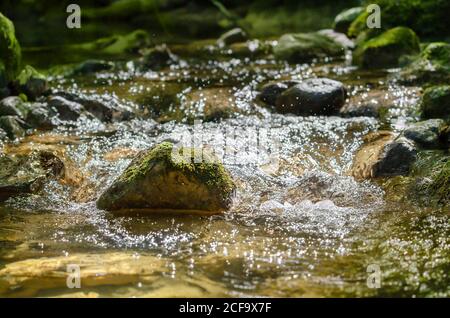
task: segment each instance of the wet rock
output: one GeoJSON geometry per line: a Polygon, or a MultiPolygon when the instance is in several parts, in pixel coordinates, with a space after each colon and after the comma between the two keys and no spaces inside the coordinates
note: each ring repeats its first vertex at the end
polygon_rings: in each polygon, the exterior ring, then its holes
{"type": "Polygon", "coordinates": [[[47,129],[51,129],[55,127],[56,125],[53,121],[50,112],[48,108],[45,104],[37,103],[36,103],[28,114],[26,118],[26,123],[32,127],[32,128],[47,129]]]}
{"type": "Polygon", "coordinates": [[[102,60],[88,60],[81,63],[74,67],[72,71],[71,70],[70,75],[87,75],[103,71],[107,71],[112,69],[114,67],[114,63],[102,60]]]}
{"type": "Polygon", "coordinates": [[[21,61],[21,49],[15,35],[15,29],[13,23],[6,17],[0,13],[0,61],[3,65],[4,71],[4,76],[7,82],[14,80],[19,73],[20,69],[21,61]]]}
{"type": "Polygon", "coordinates": [[[408,174],[412,165],[416,159],[417,152],[413,142],[403,137],[395,137],[391,132],[378,132],[366,136],[365,143],[358,151],[355,156],[352,168],[352,175],[357,179],[362,179],[382,177],[388,177],[408,174]]]}
{"type": "Polygon", "coordinates": [[[258,97],[261,101],[268,105],[275,106],[277,98],[285,91],[289,88],[295,85],[301,83],[298,81],[283,81],[281,82],[269,83],[263,86],[258,97]]]}
{"type": "Polygon", "coordinates": [[[204,153],[202,163],[193,163],[193,157],[199,154],[199,150],[195,150],[191,148],[176,148],[172,143],[164,142],[138,155],[123,173],[100,197],[97,202],[98,208],[106,210],[117,210],[142,209],[177,212],[217,213],[229,208],[235,187],[230,175],[221,164],[217,162],[217,158],[204,153]]]}
{"type": "Polygon", "coordinates": [[[443,85],[431,87],[425,90],[421,100],[420,109],[422,118],[445,118],[450,119],[450,85],[443,85]]]}
{"type": "Polygon", "coordinates": [[[346,90],[343,84],[340,82],[324,78],[317,78],[313,79],[308,79],[285,90],[276,100],[275,106],[277,111],[281,113],[291,113],[299,115],[328,115],[337,113],[342,106],[344,105],[346,97],[346,90]]]}
{"type": "Polygon", "coordinates": [[[398,77],[400,81],[410,83],[417,83],[444,84],[450,82],[450,44],[443,42],[438,42],[427,45],[418,58],[415,59],[399,73],[398,77]]]}
{"type": "Polygon", "coordinates": [[[3,201],[9,198],[20,194],[33,193],[39,190],[47,178],[51,176],[58,176],[64,172],[64,165],[61,160],[52,153],[47,151],[36,151],[28,155],[22,156],[6,156],[4,155],[0,157],[0,201],[3,201]]]}
{"type": "Polygon", "coordinates": [[[27,106],[23,104],[25,104],[20,97],[15,96],[12,96],[5,98],[0,101],[0,116],[16,116],[24,120],[29,110],[27,106]]]}
{"type": "Polygon", "coordinates": [[[315,58],[320,58],[342,56],[345,54],[345,48],[340,44],[325,35],[316,32],[314,33],[308,33],[286,34],[281,37],[278,41],[278,43],[274,48],[274,53],[276,58],[282,60],[286,60],[293,63],[300,63],[309,61],[315,58]]]}
{"type": "Polygon", "coordinates": [[[353,63],[363,68],[381,68],[396,67],[400,65],[400,59],[406,55],[415,55],[420,53],[420,49],[419,40],[414,31],[405,27],[396,27],[385,32],[380,35],[358,44],[353,55],[353,63]]]}
{"type": "Polygon", "coordinates": [[[6,133],[8,137],[8,138],[13,139],[17,138],[22,137],[25,135],[25,131],[23,127],[27,126],[26,125],[19,117],[15,116],[1,116],[0,119],[0,128],[2,128],[6,133]]]}
{"type": "Polygon", "coordinates": [[[428,148],[436,147],[440,147],[440,132],[443,127],[445,123],[442,119],[431,119],[429,120],[423,121],[412,124],[408,126],[408,128],[403,131],[404,136],[409,139],[424,147],[430,147],[428,148]]]}
{"type": "Polygon", "coordinates": [[[38,97],[42,96],[47,90],[47,82],[46,77],[38,72],[31,66],[27,65],[20,73],[16,80],[14,82],[14,86],[17,92],[25,94],[29,100],[34,100],[38,97]]]}
{"type": "Polygon", "coordinates": [[[393,96],[389,92],[377,90],[369,90],[371,91],[360,93],[350,97],[347,103],[343,106],[339,112],[341,116],[346,117],[357,117],[361,116],[378,118],[382,116],[388,109],[394,107],[394,103],[393,96]]]}
{"type": "Polygon", "coordinates": [[[171,52],[167,45],[163,44],[150,49],[145,50],[141,51],[142,56],[136,63],[138,68],[144,70],[152,69],[153,70],[158,70],[171,64],[178,61],[178,57],[171,52]]]}
{"type": "Polygon", "coordinates": [[[224,55],[228,55],[239,58],[259,58],[264,57],[272,53],[273,49],[273,41],[264,41],[254,39],[256,40],[251,40],[244,42],[240,42],[231,44],[221,51],[224,55]]]}
{"type": "Polygon", "coordinates": [[[51,96],[48,100],[48,105],[50,109],[56,112],[61,120],[70,121],[74,121],[78,119],[83,111],[84,107],[78,103],[67,100],[62,97],[58,96],[51,96]]]}
{"type": "Polygon", "coordinates": [[[326,29],[318,31],[319,34],[324,35],[328,37],[345,48],[348,49],[352,49],[355,47],[355,43],[346,36],[346,34],[337,32],[331,29],[326,29]]]}
{"type": "Polygon", "coordinates": [[[53,95],[61,97],[69,101],[79,104],[83,106],[85,110],[94,116],[98,119],[104,122],[109,122],[115,120],[126,120],[132,118],[132,114],[126,114],[126,109],[120,109],[109,104],[100,99],[95,96],[76,95],[78,94],[62,91],[58,92],[54,92],[53,95]]]}
{"type": "Polygon", "coordinates": [[[245,31],[244,31],[240,28],[235,28],[230,30],[225,33],[217,40],[217,44],[221,47],[227,46],[234,43],[242,42],[247,41],[248,37],[245,31]]]}
{"type": "Polygon", "coordinates": [[[356,7],[348,9],[347,9],[338,14],[335,18],[333,27],[335,31],[346,34],[349,28],[352,23],[359,15],[365,11],[365,7],[356,7]]]}
{"type": "Polygon", "coordinates": [[[450,125],[446,125],[441,127],[439,133],[439,139],[442,145],[443,143],[444,147],[450,148],[450,125]]]}
{"type": "Polygon", "coordinates": [[[0,129],[0,141],[6,140],[7,138],[7,134],[1,127],[0,129]]]}

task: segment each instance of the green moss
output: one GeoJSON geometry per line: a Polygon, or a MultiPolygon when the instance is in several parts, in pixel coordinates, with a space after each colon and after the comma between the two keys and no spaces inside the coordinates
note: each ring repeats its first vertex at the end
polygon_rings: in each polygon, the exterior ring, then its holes
{"type": "Polygon", "coordinates": [[[411,29],[403,27],[396,27],[385,32],[380,35],[358,45],[353,56],[353,62],[363,68],[379,68],[399,66],[400,58],[405,55],[411,55],[418,54],[420,50],[419,40],[415,33],[411,29]]]}
{"type": "Polygon", "coordinates": [[[428,205],[433,204],[446,205],[450,204],[450,157],[439,152],[433,151],[428,151],[420,154],[419,158],[416,163],[412,172],[412,173],[415,178],[410,188],[419,201],[428,205]]]}
{"type": "Polygon", "coordinates": [[[46,80],[46,77],[37,71],[31,66],[27,65],[22,70],[17,78],[18,83],[21,85],[26,85],[29,80],[31,79],[35,79],[46,80]]]}
{"type": "Polygon", "coordinates": [[[431,84],[438,84],[450,82],[450,44],[442,42],[435,42],[427,45],[418,57],[412,60],[408,66],[401,72],[400,78],[403,82],[422,84],[420,83],[431,84]]]}
{"type": "Polygon", "coordinates": [[[421,116],[423,118],[450,118],[450,85],[442,85],[440,86],[434,86],[426,89],[422,97],[421,106],[420,104],[421,116]]]}
{"type": "Polygon", "coordinates": [[[6,79],[9,81],[13,80],[16,77],[20,70],[21,60],[21,51],[19,43],[15,36],[15,31],[13,23],[10,20],[0,13],[0,57],[3,63],[4,69],[6,75],[6,79]]]}
{"type": "Polygon", "coordinates": [[[338,14],[335,19],[333,27],[336,31],[343,33],[347,33],[348,29],[355,19],[359,17],[359,15],[365,11],[365,7],[356,7],[348,9],[347,9],[338,14]]]}
{"type": "MultiPolygon", "coordinates": [[[[450,11],[450,2],[446,0],[365,0],[364,3],[366,6],[370,4],[376,4],[380,6],[381,12],[381,27],[383,31],[398,26],[404,26],[412,29],[421,36],[430,37],[442,37],[443,34],[447,34],[450,27],[450,21],[447,16],[450,11]]],[[[366,20],[368,13],[362,13],[352,24],[349,29],[349,36],[356,37],[361,33],[367,29],[366,20]]]]}
{"type": "Polygon", "coordinates": [[[352,38],[356,37],[362,32],[367,29],[366,21],[369,15],[369,13],[365,10],[359,14],[356,19],[352,22],[348,28],[347,35],[352,38]]]}
{"type": "Polygon", "coordinates": [[[234,184],[231,178],[224,168],[222,164],[218,162],[216,158],[203,152],[203,160],[199,163],[194,162],[195,151],[199,151],[201,155],[201,150],[196,150],[193,148],[180,148],[173,152],[174,145],[169,142],[163,142],[137,158],[135,160],[123,174],[120,179],[125,182],[131,182],[135,180],[146,176],[156,163],[160,164],[163,163],[167,169],[178,171],[191,176],[197,178],[211,188],[220,188],[226,193],[231,193],[234,188],[234,184]]]}

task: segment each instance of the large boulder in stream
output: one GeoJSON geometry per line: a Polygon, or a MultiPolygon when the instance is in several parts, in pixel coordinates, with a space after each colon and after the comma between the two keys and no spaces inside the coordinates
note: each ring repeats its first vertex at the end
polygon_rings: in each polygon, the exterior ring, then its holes
{"type": "Polygon", "coordinates": [[[135,209],[160,212],[197,213],[214,214],[225,210],[230,207],[235,186],[229,174],[218,160],[213,156],[203,151],[203,159],[196,157],[202,152],[192,148],[178,148],[168,142],[164,142],[147,151],[141,152],[131,163],[128,167],[99,198],[96,206],[101,209],[113,211],[118,210],[131,210],[135,209]]]}
{"type": "Polygon", "coordinates": [[[306,116],[311,115],[329,115],[336,114],[344,104],[347,94],[345,87],[341,82],[325,78],[315,78],[305,80],[300,82],[296,81],[285,81],[277,83],[269,84],[263,87],[259,97],[260,100],[267,104],[272,106],[280,113],[289,113],[306,116]]]}
{"type": "Polygon", "coordinates": [[[47,151],[36,151],[28,155],[9,156],[5,155],[0,156],[0,202],[17,195],[37,192],[48,178],[54,176],[60,176],[64,171],[64,164],[60,159],[51,152],[47,151]]]}
{"type": "Polygon", "coordinates": [[[15,29],[13,23],[6,17],[0,13],[0,64],[2,64],[4,69],[4,76],[6,77],[6,81],[10,82],[15,79],[18,74],[20,70],[21,60],[21,49],[15,35],[15,29]]]}
{"type": "Polygon", "coordinates": [[[363,68],[372,69],[377,68],[399,67],[401,60],[404,56],[412,56],[420,53],[420,45],[419,40],[413,30],[405,27],[396,27],[385,32],[380,35],[358,44],[353,54],[353,63],[363,68]]]}
{"type": "Polygon", "coordinates": [[[356,179],[362,179],[382,177],[389,177],[408,174],[412,165],[415,161],[417,156],[417,151],[413,142],[402,136],[396,136],[390,132],[380,131],[382,132],[372,133],[365,137],[365,143],[358,151],[355,156],[351,173],[356,179]]]}
{"type": "Polygon", "coordinates": [[[277,59],[284,60],[294,63],[300,63],[307,62],[315,58],[321,58],[341,56],[345,55],[345,49],[342,45],[326,35],[315,32],[311,33],[284,34],[279,40],[277,44],[274,48],[274,54],[277,59]]]}
{"type": "Polygon", "coordinates": [[[407,138],[414,141],[419,145],[426,148],[438,148],[445,145],[445,141],[441,140],[442,131],[444,130],[445,126],[444,120],[440,119],[430,119],[428,120],[422,121],[410,124],[407,127],[403,132],[403,135],[407,138]]]}

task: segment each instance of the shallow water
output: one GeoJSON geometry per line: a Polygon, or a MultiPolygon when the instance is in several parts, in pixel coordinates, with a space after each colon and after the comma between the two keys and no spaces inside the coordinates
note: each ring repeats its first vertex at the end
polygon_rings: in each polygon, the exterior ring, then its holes
{"type": "MultiPolygon", "coordinates": [[[[278,296],[282,297],[333,296],[449,296],[450,227],[448,210],[430,209],[399,202],[385,195],[381,181],[356,182],[348,173],[356,151],[367,133],[381,129],[399,130],[412,118],[417,97],[417,88],[400,86],[386,80],[390,73],[370,74],[358,72],[343,61],[293,66],[268,60],[251,60],[227,58],[220,60],[182,61],[158,72],[139,73],[131,69],[71,80],[53,80],[52,86],[80,93],[93,94],[123,106],[138,109],[139,96],[153,90],[176,92],[182,98],[192,92],[211,90],[227,96],[243,114],[235,118],[193,125],[183,122],[154,121],[142,111],[143,118],[112,124],[104,124],[84,117],[75,124],[63,126],[51,132],[37,132],[17,143],[3,146],[5,152],[16,153],[38,148],[57,150],[63,154],[67,169],[65,181],[50,181],[41,193],[12,199],[0,205],[0,296],[65,296],[100,297],[104,296],[171,297],[224,296],[278,296]],[[191,137],[201,144],[207,144],[221,157],[238,185],[232,208],[222,215],[210,216],[151,215],[141,216],[116,216],[95,208],[95,199],[126,167],[137,152],[165,140],[189,144],[191,137]],[[348,85],[352,96],[377,90],[391,96],[394,106],[382,121],[371,118],[305,117],[272,114],[253,101],[259,85],[270,80],[324,76],[340,80],[348,85]],[[80,264],[82,289],[68,289],[66,284],[67,264],[80,264]],[[368,265],[381,268],[381,284],[380,288],[370,288],[368,265]]],[[[192,110],[194,116],[202,111],[201,99],[192,110]]]]}

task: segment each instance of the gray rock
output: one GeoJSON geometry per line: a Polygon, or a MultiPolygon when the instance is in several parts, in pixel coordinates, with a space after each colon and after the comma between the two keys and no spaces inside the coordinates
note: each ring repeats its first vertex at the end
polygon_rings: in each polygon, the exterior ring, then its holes
{"type": "Polygon", "coordinates": [[[240,28],[235,28],[230,30],[225,33],[217,40],[217,44],[222,47],[235,43],[247,41],[248,37],[245,31],[244,31],[240,28]]]}
{"type": "Polygon", "coordinates": [[[52,120],[51,115],[49,110],[46,106],[45,104],[37,103],[35,104],[34,104],[32,109],[28,114],[26,120],[27,124],[29,124],[32,128],[47,129],[51,129],[55,127],[56,126],[54,122],[52,120]]]}
{"type": "Polygon", "coordinates": [[[8,138],[13,139],[20,137],[22,137],[25,135],[25,131],[23,127],[25,127],[26,123],[22,121],[19,117],[15,116],[3,116],[1,117],[0,118],[0,128],[4,130],[7,134],[8,138]]]}
{"type": "Polygon", "coordinates": [[[268,105],[275,106],[277,98],[285,91],[289,88],[295,85],[301,83],[297,81],[281,81],[283,82],[269,83],[265,85],[261,88],[261,91],[258,97],[261,101],[268,105]]]}
{"type": "Polygon", "coordinates": [[[84,107],[78,103],[67,100],[65,98],[58,96],[51,96],[48,100],[48,106],[57,113],[59,118],[66,121],[74,121],[78,119],[83,111],[84,111],[84,107]]]}
{"type": "Polygon", "coordinates": [[[22,106],[24,102],[22,101],[20,97],[15,96],[11,96],[6,98],[5,98],[0,101],[0,116],[16,116],[22,119],[27,115],[25,114],[24,113],[24,107],[22,106]]]}
{"type": "Polygon", "coordinates": [[[314,31],[313,33],[308,33],[286,34],[279,39],[273,50],[276,58],[281,60],[285,60],[292,63],[304,63],[316,58],[338,57],[345,55],[345,48],[339,43],[327,36],[314,31]]]}
{"type": "Polygon", "coordinates": [[[352,40],[348,38],[346,34],[337,32],[331,29],[326,29],[318,31],[318,33],[324,35],[328,37],[337,43],[348,49],[352,49],[355,47],[355,43],[352,40]]]}
{"type": "Polygon", "coordinates": [[[170,51],[166,44],[162,44],[146,50],[141,51],[142,57],[138,59],[135,63],[138,69],[145,71],[150,69],[153,70],[158,70],[171,64],[178,61],[178,57],[170,51]]]}
{"type": "Polygon", "coordinates": [[[104,122],[111,122],[114,118],[119,117],[118,110],[102,101],[93,97],[81,96],[71,93],[62,91],[60,92],[56,92],[52,95],[61,97],[66,100],[76,103],[83,106],[84,110],[85,110],[94,116],[98,119],[104,122]]]}
{"type": "Polygon", "coordinates": [[[409,125],[407,129],[405,129],[403,133],[405,137],[411,140],[424,147],[428,147],[430,148],[435,147],[439,147],[440,144],[439,135],[440,132],[445,123],[445,121],[441,119],[431,119],[409,125]]]}
{"type": "Polygon", "coordinates": [[[346,97],[346,89],[342,83],[334,80],[323,78],[317,78],[313,79],[309,79],[301,82],[284,91],[276,100],[276,110],[281,113],[291,113],[301,115],[329,115],[337,113],[342,106],[344,105],[346,97]]]}

